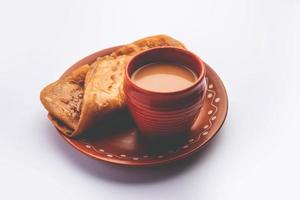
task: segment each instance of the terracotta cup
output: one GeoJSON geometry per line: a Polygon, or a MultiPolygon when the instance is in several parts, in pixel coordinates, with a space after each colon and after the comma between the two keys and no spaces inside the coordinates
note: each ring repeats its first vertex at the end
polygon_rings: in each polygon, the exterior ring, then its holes
{"type": "Polygon", "coordinates": [[[145,136],[152,138],[159,136],[169,136],[176,135],[188,132],[195,121],[201,109],[207,88],[205,76],[206,72],[205,65],[196,55],[189,51],[183,49],[172,47],[157,47],[144,51],[133,57],[126,67],[124,86],[128,107],[140,132],[145,136]],[[137,85],[131,80],[131,76],[135,70],[147,64],[154,63],[157,62],[176,63],[190,68],[197,76],[197,80],[190,87],[173,92],[160,92],[150,91],[142,88],[137,85]]]}

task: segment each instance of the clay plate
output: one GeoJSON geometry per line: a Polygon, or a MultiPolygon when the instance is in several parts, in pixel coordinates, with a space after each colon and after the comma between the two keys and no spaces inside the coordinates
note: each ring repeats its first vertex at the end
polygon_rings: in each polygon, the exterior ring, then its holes
{"type": "MultiPolygon", "coordinates": [[[[109,118],[103,123],[103,127],[90,133],[83,134],[82,136],[75,138],[69,138],[60,134],[68,143],[81,152],[86,155],[96,159],[106,161],[112,163],[133,166],[145,166],[160,165],[172,162],[187,157],[194,153],[202,147],[215,136],[226,118],[228,106],[228,101],[225,88],[221,80],[215,72],[208,65],[206,78],[208,83],[208,89],[203,107],[190,133],[183,134],[183,137],[161,142],[150,142],[141,137],[137,130],[135,125],[130,115],[127,110],[120,111],[109,118]]],[[[63,77],[70,72],[70,70],[87,63],[91,64],[97,57],[103,56],[108,54],[118,47],[111,48],[102,50],[91,55],[81,60],[64,73],[63,77]]]]}

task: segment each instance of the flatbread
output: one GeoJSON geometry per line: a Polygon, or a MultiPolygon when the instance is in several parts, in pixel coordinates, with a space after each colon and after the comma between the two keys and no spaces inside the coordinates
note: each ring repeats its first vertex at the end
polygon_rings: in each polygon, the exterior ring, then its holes
{"type": "Polygon", "coordinates": [[[107,116],[116,111],[126,107],[125,95],[123,89],[123,84],[125,71],[125,67],[128,62],[133,56],[142,51],[151,48],[162,46],[172,46],[180,48],[185,48],[182,43],[166,35],[157,35],[139,40],[127,45],[120,47],[109,55],[97,58],[91,65],[87,64],[69,71],[57,81],[47,86],[41,91],[40,98],[42,103],[49,113],[48,117],[57,129],[64,134],[71,137],[79,135],[92,128],[101,125],[101,121],[107,116]]]}

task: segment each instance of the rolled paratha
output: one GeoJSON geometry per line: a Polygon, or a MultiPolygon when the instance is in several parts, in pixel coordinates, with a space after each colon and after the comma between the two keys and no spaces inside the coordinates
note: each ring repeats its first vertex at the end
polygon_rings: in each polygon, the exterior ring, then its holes
{"type": "Polygon", "coordinates": [[[76,136],[83,133],[97,125],[98,126],[105,117],[116,111],[126,107],[126,102],[123,87],[123,83],[125,71],[125,67],[128,62],[133,56],[142,51],[151,48],[162,46],[172,46],[181,48],[185,48],[182,43],[166,35],[158,35],[156,36],[148,37],[123,46],[117,49],[110,54],[102,57],[98,57],[91,65],[87,64],[77,68],[69,70],[58,80],[47,86],[41,91],[40,98],[42,103],[49,113],[48,116],[51,121],[60,132],[70,137],[76,136]]]}

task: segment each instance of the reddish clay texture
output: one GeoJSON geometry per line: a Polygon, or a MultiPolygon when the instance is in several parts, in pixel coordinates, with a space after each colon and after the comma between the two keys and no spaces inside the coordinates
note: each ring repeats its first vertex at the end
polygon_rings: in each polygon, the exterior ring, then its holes
{"type": "Polygon", "coordinates": [[[205,76],[206,72],[205,65],[196,55],[184,49],[172,47],[156,47],[142,52],[135,56],[128,64],[125,70],[125,74],[124,88],[128,107],[138,128],[142,134],[148,138],[154,138],[162,136],[166,136],[177,135],[188,132],[194,123],[202,106],[207,87],[205,76]],[[157,62],[172,63],[180,64],[189,68],[196,73],[198,78],[190,87],[174,92],[159,92],[146,90],[136,85],[130,78],[133,72],[144,65],[157,62]]]}
{"type": "MultiPolygon", "coordinates": [[[[215,72],[206,64],[206,77],[208,88],[201,110],[190,132],[186,132],[185,137],[179,138],[179,140],[173,140],[165,142],[157,142],[153,143],[148,140],[144,140],[138,132],[135,124],[129,114],[126,110],[119,112],[108,118],[101,128],[89,133],[84,133],[81,137],[73,138],[69,138],[60,133],[64,140],[76,149],[86,155],[98,160],[106,161],[106,162],[131,166],[155,166],[170,163],[190,156],[210,141],[217,133],[225,120],[228,108],[228,101],[225,88],[221,80],[215,72]]],[[[92,64],[97,57],[104,56],[110,53],[120,46],[99,51],[86,57],[74,64],[71,68],[74,69],[84,64],[92,64]]],[[[68,74],[71,70],[67,70],[63,76],[68,74]]]]}

